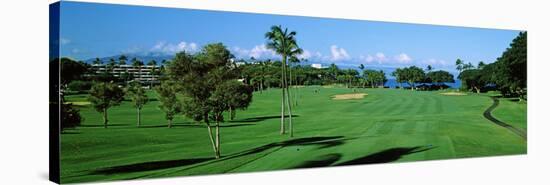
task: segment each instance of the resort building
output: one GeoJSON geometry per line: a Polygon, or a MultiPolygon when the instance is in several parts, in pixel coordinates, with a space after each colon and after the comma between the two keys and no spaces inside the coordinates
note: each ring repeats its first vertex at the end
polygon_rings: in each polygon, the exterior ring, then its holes
{"type": "Polygon", "coordinates": [[[159,82],[160,66],[156,66],[144,65],[140,67],[136,67],[131,65],[119,65],[113,66],[111,70],[109,65],[101,64],[94,64],[90,66],[93,74],[99,74],[107,72],[112,74],[113,76],[123,78],[125,77],[130,78],[129,81],[137,81],[143,84],[158,84],[159,82]]]}

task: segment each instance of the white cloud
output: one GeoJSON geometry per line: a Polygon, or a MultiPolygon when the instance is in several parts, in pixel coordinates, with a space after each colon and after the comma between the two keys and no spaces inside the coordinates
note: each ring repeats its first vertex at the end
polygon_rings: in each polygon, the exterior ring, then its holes
{"type": "Polygon", "coordinates": [[[376,53],[375,56],[374,61],[375,59],[378,63],[382,64],[380,63],[387,61],[388,59],[385,55],[384,53],[380,52],[376,53]]]}
{"type": "Polygon", "coordinates": [[[60,38],[60,41],[59,41],[61,45],[65,45],[71,43],[71,40],[66,38],[60,38]]]}
{"type": "Polygon", "coordinates": [[[74,48],[70,51],[74,54],[76,54],[81,52],[79,49],[75,48],[74,48]]]}
{"type": "Polygon", "coordinates": [[[449,64],[448,62],[444,60],[440,60],[431,58],[432,59],[429,59],[422,61],[422,64],[426,65],[439,66],[443,66],[441,67],[448,66],[449,66],[450,62],[449,64]]]}
{"type": "Polygon", "coordinates": [[[319,52],[316,52],[315,55],[315,57],[320,58],[322,58],[323,55],[319,52]]]}
{"type": "Polygon", "coordinates": [[[155,52],[161,52],[167,54],[174,54],[178,52],[184,51],[194,53],[192,52],[196,52],[198,48],[196,43],[190,42],[192,43],[188,43],[183,41],[176,44],[169,43],[163,42],[159,42],[150,49],[150,51],[155,52]]]}
{"type": "Polygon", "coordinates": [[[278,57],[278,56],[274,51],[267,48],[265,44],[260,44],[262,45],[257,45],[250,49],[241,48],[237,46],[231,48],[231,50],[236,57],[239,58],[247,59],[253,57],[257,59],[274,58],[278,57]]]}
{"type": "Polygon", "coordinates": [[[253,48],[250,51],[249,56],[257,59],[262,58],[270,58],[276,56],[276,53],[272,50],[267,48],[265,44],[261,44],[263,45],[257,45],[253,48]]]}
{"type": "Polygon", "coordinates": [[[374,57],[373,56],[369,54],[369,55],[366,56],[362,55],[359,56],[359,61],[362,62],[372,63],[374,61],[374,57]]]}
{"type": "Polygon", "coordinates": [[[338,46],[334,45],[333,45],[330,47],[331,51],[331,56],[330,60],[334,61],[349,60],[351,58],[347,52],[344,48],[339,48],[338,46]]]}
{"type": "Polygon", "coordinates": [[[395,60],[400,63],[410,63],[412,61],[411,57],[410,57],[406,54],[404,53],[402,53],[394,57],[395,60]]]}
{"type": "Polygon", "coordinates": [[[312,55],[310,51],[304,49],[302,53],[303,54],[298,55],[297,57],[300,59],[308,59],[312,57],[312,55]]]}

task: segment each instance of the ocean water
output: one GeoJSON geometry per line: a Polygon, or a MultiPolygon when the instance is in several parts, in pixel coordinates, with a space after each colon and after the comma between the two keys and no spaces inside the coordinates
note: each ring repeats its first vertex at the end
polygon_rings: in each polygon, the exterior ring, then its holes
{"type": "MultiPolygon", "coordinates": [[[[399,86],[398,82],[394,79],[388,79],[388,81],[383,85],[391,88],[395,88],[399,86]]],[[[455,79],[455,83],[444,83],[447,85],[451,87],[449,88],[455,88],[453,89],[460,88],[461,85],[461,81],[457,79],[455,79]]],[[[402,83],[401,86],[405,87],[409,87],[410,86],[406,83],[402,83]]],[[[416,84],[419,85],[421,84],[416,84]]]]}

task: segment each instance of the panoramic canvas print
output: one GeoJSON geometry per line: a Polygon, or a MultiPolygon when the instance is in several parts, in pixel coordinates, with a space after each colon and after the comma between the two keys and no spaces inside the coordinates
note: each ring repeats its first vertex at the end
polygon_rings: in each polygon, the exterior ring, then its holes
{"type": "Polygon", "coordinates": [[[118,180],[296,169],[318,167],[330,167],[523,154],[527,154],[527,31],[508,30],[294,16],[75,2],[64,1],[50,5],[50,156],[52,181],[63,183],[118,180]]]}

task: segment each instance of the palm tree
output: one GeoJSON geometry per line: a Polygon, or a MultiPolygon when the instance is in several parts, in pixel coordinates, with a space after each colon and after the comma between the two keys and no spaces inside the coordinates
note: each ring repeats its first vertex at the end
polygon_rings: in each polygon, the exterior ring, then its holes
{"type": "Polygon", "coordinates": [[[119,65],[126,65],[127,57],[125,55],[121,55],[118,59],[119,61],[119,65]]]}
{"type": "MultiPolygon", "coordinates": [[[[123,69],[125,69],[125,72],[120,72],[120,75],[126,84],[128,84],[128,70],[125,66],[123,69]]],[[[121,55],[118,59],[119,61],[119,66],[123,66],[127,64],[126,61],[127,63],[127,57],[125,55],[121,55]]]]}
{"type": "MultiPolygon", "coordinates": [[[[297,84],[293,84],[295,85],[294,88],[292,82],[293,82],[292,69],[293,65],[291,64],[298,63],[299,65],[300,61],[301,60],[296,57],[290,57],[289,62],[289,73],[290,83],[290,87],[294,89],[294,105],[297,106],[297,96],[296,98],[297,92],[295,91],[297,91],[296,87],[297,84]]],[[[294,77],[294,78],[296,78],[296,73],[294,77]]],[[[297,83],[296,80],[297,79],[294,79],[296,83],[297,83]]]]}
{"type": "Polygon", "coordinates": [[[141,61],[134,57],[132,60],[132,65],[134,68],[138,68],[138,81],[141,82],[141,67],[143,66],[143,62],[141,62],[141,61]]]}
{"type": "Polygon", "coordinates": [[[154,75],[156,74],[156,68],[157,62],[154,60],[152,60],[148,62],[147,65],[152,67],[151,69],[151,73],[150,88],[152,88],[152,84],[154,79],[154,75]]]}
{"type": "Polygon", "coordinates": [[[114,68],[115,68],[117,63],[115,61],[112,57],[109,61],[109,63],[107,65],[107,69],[108,69],[110,73],[114,75],[114,68]]]}
{"type": "MultiPolygon", "coordinates": [[[[357,67],[361,70],[361,74],[365,73],[363,72],[365,68],[366,67],[362,64],[361,64],[357,67]]],[[[362,87],[364,90],[365,86],[365,82],[367,81],[363,80],[362,87]]]]}
{"type": "Polygon", "coordinates": [[[98,70],[100,66],[103,62],[98,58],[94,58],[96,59],[93,61],[94,66],[98,67],[97,68],[98,70]]]}
{"type": "Polygon", "coordinates": [[[287,28],[283,29],[280,25],[278,26],[272,26],[270,31],[265,34],[265,38],[269,40],[267,44],[268,48],[273,50],[282,56],[282,61],[281,70],[282,74],[281,79],[282,94],[281,109],[281,134],[284,134],[284,105],[286,100],[289,116],[289,127],[290,137],[293,137],[292,119],[292,115],[288,85],[286,77],[287,59],[297,56],[303,52],[301,48],[297,45],[295,37],[297,32],[291,31],[289,32],[287,28]]]}
{"type": "Polygon", "coordinates": [[[463,67],[464,63],[461,59],[457,59],[455,63],[457,71],[460,73],[462,73],[460,72],[464,69],[463,67]]]}
{"type": "Polygon", "coordinates": [[[329,70],[333,76],[335,80],[337,80],[338,72],[339,69],[338,68],[336,64],[332,63],[331,63],[328,69],[329,69],[329,70]]]}

